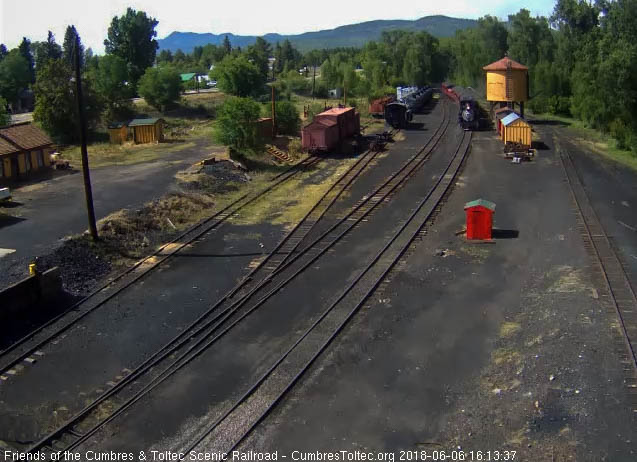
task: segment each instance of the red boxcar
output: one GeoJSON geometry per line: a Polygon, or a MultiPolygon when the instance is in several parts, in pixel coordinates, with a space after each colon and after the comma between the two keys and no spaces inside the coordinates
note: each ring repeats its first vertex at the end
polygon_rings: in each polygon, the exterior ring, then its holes
{"type": "Polygon", "coordinates": [[[315,119],[314,121],[302,129],[302,145],[303,149],[315,151],[329,151],[333,149],[338,145],[339,139],[339,131],[337,123],[334,121],[326,119],[315,119]]]}
{"type": "Polygon", "coordinates": [[[391,102],[395,101],[395,96],[386,96],[375,100],[370,103],[369,110],[370,115],[384,117],[385,106],[391,102]]]}
{"type": "Polygon", "coordinates": [[[339,142],[360,132],[360,114],[356,112],[354,108],[332,108],[314,116],[314,121],[302,129],[302,145],[304,149],[321,150],[328,151],[337,146],[339,142]]]}

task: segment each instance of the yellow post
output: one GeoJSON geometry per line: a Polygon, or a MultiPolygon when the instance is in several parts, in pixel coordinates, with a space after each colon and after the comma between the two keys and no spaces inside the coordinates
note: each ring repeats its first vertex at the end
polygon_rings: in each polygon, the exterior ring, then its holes
{"type": "Polygon", "coordinates": [[[31,276],[35,276],[37,273],[36,263],[30,263],[28,269],[29,267],[29,275],[31,276]]]}

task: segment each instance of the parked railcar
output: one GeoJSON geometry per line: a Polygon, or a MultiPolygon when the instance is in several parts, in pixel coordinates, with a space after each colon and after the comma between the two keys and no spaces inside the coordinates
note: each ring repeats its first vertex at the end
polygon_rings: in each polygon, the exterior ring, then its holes
{"type": "Polygon", "coordinates": [[[394,128],[406,128],[409,123],[412,119],[413,115],[412,111],[408,108],[407,104],[400,102],[392,102],[385,106],[385,122],[394,128]]]}

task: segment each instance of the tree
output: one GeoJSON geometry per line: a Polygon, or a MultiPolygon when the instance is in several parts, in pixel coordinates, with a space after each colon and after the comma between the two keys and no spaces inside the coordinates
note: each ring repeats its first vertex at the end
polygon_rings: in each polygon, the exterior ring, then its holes
{"type": "Polygon", "coordinates": [[[31,42],[24,36],[23,39],[18,48],[20,55],[27,61],[29,70],[28,69],[29,77],[29,83],[34,83],[35,81],[34,58],[33,54],[31,50],[31,42]]]}
{"type": "Polygon", "coordinates": [[[181,80],[179,74],[173,69],[169,67],[163,67],[159,68],[148,68],[139,81],[139,94],[151,105],[161,111],[179,100],[181,89],[181,80]]]}
{"type": "Polygon", "coordinates": [[[165,63],[169,63],[173,61],[173,55],[171,51],[165,49],[161,51],[157,57],[157,63],[160,64],[165,63]]]}
{"type": "Polygon", "coordinates": [[[260,116],[260,108],[259,104],[249,98],[233,97],[229,97],[218,110],[214,133],[215,139],[220,143],[239,149],[247,148],[250,149],[258,147],[261,141],[257,129],[257,121],[260,116]]]}
{"type": "Polygon", "coordinates": [[[246,53],[249,59],[260,71],[267,79],[269,69],[269,58],[272,52],[272,47],[266,40],[261,37],[257,37],[255,44],[249,47],[246,53]]]}
{"type": "Polygon", "coordinates": [[[158,24],[156,19],[147,16],[145,12],[128,8],[125,15],[119,17],[114,17],[108,30],[107,38],[104,42],[106,53],[116,55],[125,60],[129,70],[129,80],[135,89],[137,84],[147,68],[151,67],[155,61],[158,44],[155,38],[157,34],[155,29],[158,24]]]}
{"type": "Polygon", "coordinates": [[[232,50],[232,48],[231,43],[227,35],[224,38],[223,45],[222,45],[225,52],[225,54],[230,54],[232,50]]]}
{"type": "Polygon", "coordinates": [[[105,107],[105,117],[107,121],[112,121],[130,117],[133,112],[130,100],[132,94],[130,86],[127,81],[128,73],[126,62],[118,56],[112,55],[105,55],[99,59],[96,71],[94,77],[96,89],[104,101],[105,107]]]}
{"type": "Polygon", "coordinates": [[[80,67],[84,68],[84,48],[78,33],[74,25],[69,25],[66,30],[63,45],[63,58],[67,65],[73,70],[75,69],[75,50],[76,44],[79,44],[80,50],[80,67]]]}
{"type": "Polygon", "coordinates": [[[4,98],[0,97],[0,127],[4,126],[9,125],[10,121],[10,116],[7,111],[7,102],[4,98]]]}
{"type": "Polygon", "coordinates": [[[17,49],[13,49],[0,63],[0,95],[9,102],[12,103],[16,101],[20,93],[23,89],[27,88],[31,80],[29,65],[27,61],[17,49]]]}
{"type": "Polygon", "coordinates": [[[211,78],[218,82],[217,86],[225,92],[233,95],[242,97],[261,94],[266,78],[252,62],[251,64],[245,56],[235,56],[227,55],[210,73],[211,78]]]}
{"type": "Polygon", "coordinates": [[[277,129],[279,133],[296,136],[298,135],[301,122],[298,110],[292,102],[288,101],[279,101],[276,106],[276,117],[277,129]]]}
{"type": "MultiPolygon", "coordinates": [[[[36,102],[34,114],[34,120],[40,123],[45,130],[54,138],[63,142],[70,142],[78,140],[80,135],[80,128],[76,96],[76,84],[70,79],[74,74],[64,59],[55,59],[47,62],[37,73],[36,83],[34,87],[36,102]]],[[[102,109],[101,103],[94,91],[91,79],[87,78],[82,80],[85,112],[88,128],[94,128],[99,120],[102,109]]]]}
{"type": "Polygon", "coordinates": [[[47,41],[38,43],[33,46],[35,58],[35,65],[36,69],[39,69],[45,65],[49,60],[62,58],[63,54],[62,47],[55,42],[55,38],[52,32],[48,31],[47,41]]]}

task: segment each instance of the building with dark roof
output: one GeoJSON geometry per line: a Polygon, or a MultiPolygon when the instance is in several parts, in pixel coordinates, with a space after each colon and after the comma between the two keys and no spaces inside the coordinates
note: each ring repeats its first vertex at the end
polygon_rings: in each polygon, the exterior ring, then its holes
{"type": "Polygon", "coordinates": [[[53,151],[53,142],[41,129],[29,122],[0,127],[0,179],[15,179],[25,178],[34,172],[51,167],[50,156],[53,151]]]}

